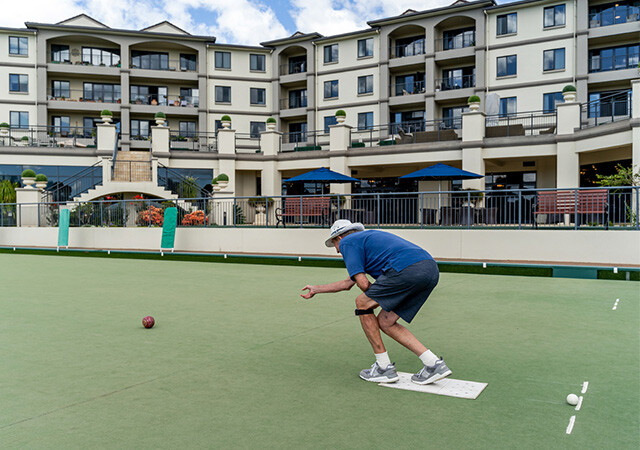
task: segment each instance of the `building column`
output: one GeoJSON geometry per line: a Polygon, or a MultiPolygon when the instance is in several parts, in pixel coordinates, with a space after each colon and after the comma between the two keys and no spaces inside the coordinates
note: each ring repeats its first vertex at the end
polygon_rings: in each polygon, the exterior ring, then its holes
{"type": "Polygon", "coordinates": [[[425,100],[425,120],[431,120],[436,118],[435,95],[435,81],[437,77],[435,59],[435,55],[432,54],[426,58],[425,65],[425,90],[428,94],[425,100]]]}
{"type": "Polygon", "coordinates": [[[164,154],[164,155],[168,156],[170,151],[170,131],[168,127],[164,126],[151,126],[151,150],[153,155],[157,157],[164,154]]]}
{"type": "Polygon", "coordinates": [[[116,125],[110,124],[97,124],[97,151],[109,152],[111,155],[114,151],[116,142],[117,133],[116,129],[116,125]]]}
{"type": "Polygon", "coordinates": [[[15,188],[16,193],[17,221],[16,223],[18,227],[39,227],[40,205],[43,190],[32,187],[26,187],[24,188],[15,188]]]}
{"type": "MultiPolygon", "coordinates": [[[[207,108],[208,102],[207,77],[206,73],[199,73],[198,76],[198,89],[199,95],[198,118],[198,132],[203,133],[207,132],[209,128],[208,125],[207,108]]],[[[205,64],[205,68],[207,63],[199,63],[201,64],[205,64]]],[[[199,58],[203,57],[199,54],[199,58]]],[[[206,58],[206,52],[204,57],[206,58]]]]}
{"type": "MultiPolygon", "coordinates": [[[[485,134],[485,113],[479,111],[462,113],[462,141],[463,145],[462,156],[462,169],[485,176],[485,162],[483,156],[483,141],[485,134]]],[[[485,184],[484,177],[479,179],[463,180],[463,188],[468,189],[485,190],[485,184]]]]}
{"type": "MultiPolygon", "coordinates": [[[[347,163],[347,153],[351,143],[351,131],[352,127],[344,124],[330,125],[330,165],[329,169],[351,177],[351,171],[347,163]]],[[[343,195],[347,194],[351,194],[352,187],[351,183],[330,183],[330,192],[343,195]]]]}
{"type": "Polygon", "coordinates": [[[261,192],[263,196],[280,196],[282,193],[282,179],[280,171],[278,169],[277,158],[280,148],[282,133],[277,131],[266,131],[261,133],[261,138],[260,145],[265,159],[261,173],[261,192]]]}
{"type": "Polygon", "coordinates": [[[223,129],[218,130],[217,144],[219,160],[219,169],[217,173],[213,173],[215,177],[222,173],[226,174],[229,178],[229,182],[226,188],[219,192],[226,196],[233,195],[236,191],[236,163],[235,140],[236,131],[231,129],[223,129]]]}
{"type": "Polygon", "coordinates": [[[556,187],[564,189],[569,188],[573,189],[579,187],[579,174],[580,170],[579,155],[575,150],[575,144],[573,136],[575,129],[580,127],[580,103],[575,102],[567,102],[557,105],[557,158],[556,187]]]}
{"type": "MultiPolygon", "coordinates": [[[[640,172],[640,126],[634,126],[632,129],[632,167],[635,172],[640,172]]],[[[636,79],[631,81],[632,89],[632,100],[631,98],[632,106],[632,121],[640,121],[640,79],[636,79]]]]}

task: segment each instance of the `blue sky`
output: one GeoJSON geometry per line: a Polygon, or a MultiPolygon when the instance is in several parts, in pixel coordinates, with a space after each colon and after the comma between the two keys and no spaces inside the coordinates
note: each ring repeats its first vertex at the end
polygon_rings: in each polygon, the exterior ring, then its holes
{"type": "Polygon", "coordinates": [[[140,29],[161,21],[167,20],[193,34],[210,35],[216,36],[219,42],[242,44],[256,44],[263,41],[289,36],[296,31],[309,32],[316,31],[324,35],[338,34],[366,28],[366,21],[400,14],[408,9],[421,10],[450,5],[454,0],[232,0],[20,0],[11,4],[11,14],[0,14],[0,26],[23,27],[25,21],[55,23],[80,13],[85,13],[113,28],[140,29]]]}

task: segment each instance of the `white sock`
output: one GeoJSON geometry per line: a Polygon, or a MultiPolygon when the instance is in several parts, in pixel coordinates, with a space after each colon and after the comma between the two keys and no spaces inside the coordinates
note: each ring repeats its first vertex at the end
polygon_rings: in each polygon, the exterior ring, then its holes
{"type": "Polygon", "coordinates": [[[433,353],[429,350],[428,350],[419,356],[419,357],[422,362],[425,366],[433,366],[439,358],[433,353]]]}
{"type": "Polygon", "coordinates": [[[375,354],[376,360],[378,364],[382,369],[386,369],[391,363],[387,352],[383,352],[385,353],[375,354]]]}

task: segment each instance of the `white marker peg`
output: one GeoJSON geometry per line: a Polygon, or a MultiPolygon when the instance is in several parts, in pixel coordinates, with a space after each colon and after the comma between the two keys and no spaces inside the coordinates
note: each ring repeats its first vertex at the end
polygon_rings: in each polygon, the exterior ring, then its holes
{"type": "Polygon", "coordinates": [[[483,263],[483,268],[486,268],[487,267],[486,263],[483,263]]]}
{"type": "Polygon", "coordinates": [[[300,257],[298,257],[298,261],[301,262],[302,258],[300,257]]]}
{"type": "Polygon", "coordinates": [[[224,259],[227,259],[227,254],[224,254],[224,259]]]}
{"type": "Polygon", "coordinates": [[[618,273],[618,268],[616,267],[613,268],[613,273],[616,274],[618,273]]]}

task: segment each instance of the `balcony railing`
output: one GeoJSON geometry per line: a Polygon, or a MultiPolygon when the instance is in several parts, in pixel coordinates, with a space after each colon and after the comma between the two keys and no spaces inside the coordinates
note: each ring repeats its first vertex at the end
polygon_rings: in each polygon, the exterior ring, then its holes
{"type": "Polygon", "coordinates": [[[594,28],[632,22],[640,21],[640,8],[632,6],[622,5],[621,6],[613,7],[601,12],[589,14],[589,28],[594,28]]]}
{"type": "Polygon", "coordinates": [[[425,85],[424,81],[416,81],[414,82],[404,82],[392,83],[390,86],[390,95],[393,96],[411,95],[414,94],[425,93],[425,85]]]}
{"type": "Polygon", "coordinates": [[[129,67],[132,69],[154,70],[163,71],[173,71],[190,72],[194,72],[198,69],[193,68],[192,64],[186,64],[180,60],[166,60],[159,63],[148,64],[142,62],[134,64],[132,60],[129,67]]]}
{"type": "Polygon", "coordinates": [[[555,134],[557,123],[557,115],[556,111],[547,112],[543,111],[532,111],[509,114],[495,115],[485,116],[485,137],[489,138],[494,137],[508,137],[515,136],[536,135],[555,134]]]}
{"type": "Polygon", "coordinates": [[[247,133],[235,133],[235,145],[236,153],[258,153],[261,151],[260,140],[260,133],[255,134],[247,133]]]}
{"type": "Polygon", "coordinates": [[[295,132],[283,133],[282,137],[281,152],[294,151],[325,150],[329,148],[329,134],[322,131],[304,131],[302,132],[295,132]]]}
{"type": "Polygon", "coordinates": [[[425,54],[426,53],[425,46],[425,39],[421,39],[408,44],[396,44],[392,46],[389,51],[390,58],[399,58],[425,54]]]}
{"type": "Polygon", "coordinates": [[[180,151],[217,152],[217,138],[215,133],[178,131],[174,130],[170,130],[170,137],[169,142],[170,146],[170,150],[180,151]]]}
{"type": "Polygon", "coordinates": [[[476,40],[475,31],[470,31],[452,37],[442,38],[436,40],[436,51],[444,51],[472,47],[476,45],[476,40]]]}
{"type": "Polygon", "coordinates": [[[637,55],[626,55],[622,56],[614,56],[610,57],[594,56],[589,59],[589,72],[592,73],[637,68],[639,59],[637,55]]]}
{"type": "Polygon", "coordinates": [[[46,147],[57,147],[96,148],[96,128],[92,127],[50,126],[31,126],[27,128],[0,128],[0,146],[46,147]]]}
{"type": "Polygon", "coordinates": [[[288,109],[303,108],[307,108],[307,97],[295,97],[293,98],[286,98],[280,99],[280,109],[283,110],[288,109]]]}
{"type": "Polygon", "coordinates": [[[72,89],[47,89],[47,99],[50,101],[62,101],[104,103],[121,103],[121,94],[117,92],[98,93],[94,91],[93,93],[80,89],[76,90],[72,89]]]}
{"type": "Polygon", "coordinates": [[[467,88],[475,87],[475,75],[464,75],[460,76],[455,76],[447,78],[435,79],[435,88],[437,92],[439,90],[444,91],[467,88]]]}
{"type": "Polygon", "coordinates": [[[199,96],[182,96],[172,95],[150,94],[145,95],[134,95],[131,99],[131,104],[159,106],[195,107],[199,106],[199,96]]]}
{"type": "Polygon", "coordinates": [[[447,141],[454,141],[460,138],[458,134],[455,130],[461,127],[461,118],[447,118],[424,121],[410,121],[378,125],[364,128],[354,129],[351,132],[351,148],[366,147],[380,147],[384,146],[425,143],[447,141]]]}
{"type": "Polygon", "coordinates": [[[600,98],[581,105],[581,128],[588,128],[600,125],[619,121],[629,119],[632,113],[632,90],[617,92],[600,98]]]}
{"type": "Polygon", "coordinates": [[[299,62],[293,62],[285,64],[280,65],[280,75],[285,75],[301,73],[307,73],[307,65],[306,61],[301,61],[299,62]]]}

